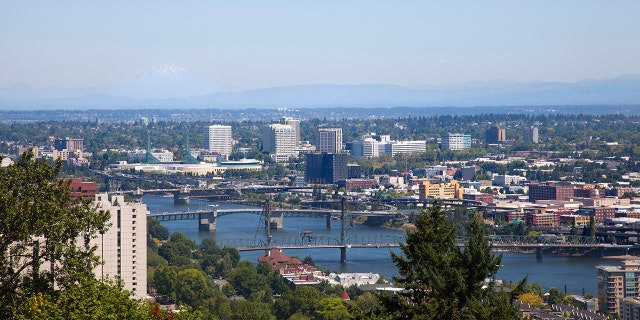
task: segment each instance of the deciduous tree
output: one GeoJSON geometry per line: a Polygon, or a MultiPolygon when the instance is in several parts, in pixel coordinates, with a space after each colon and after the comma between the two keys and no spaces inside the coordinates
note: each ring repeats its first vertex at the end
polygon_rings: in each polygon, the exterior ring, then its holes
{"type": "Polygon", "coordinates": [[[99,210],[88,201],[79,198],[72,200],[68,180],[57,179],[61,168],[61,162],[52,163],[34,159],[33,153],[27,152],[16,163],[0,170],[0,292],[0,318],[7,318],[13,309],[25,298],[39,293],[50,294],[76,284],[80,279],[92,276],[92,270],[100,261],[94,254],[95,248],[89,241],[105,229],[110,213],[99,210]]]}

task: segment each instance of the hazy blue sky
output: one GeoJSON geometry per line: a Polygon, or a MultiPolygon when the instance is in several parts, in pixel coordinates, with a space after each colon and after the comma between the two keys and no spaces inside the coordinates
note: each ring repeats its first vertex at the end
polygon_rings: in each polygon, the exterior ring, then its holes
{"type": "Polygon", "coordinates": [[[444,84],[497,79],[555,81],[574,81],[586,78],[603,78],[640,72],[640,1],[537,0],[530,1],[272,1],[57,1],[0,0],[0,86],[8,86],[20,81],[35,86],[92,86],[116,82],[152,65],[178,65],[203,74],[221,82],[247,88],[316,83],[444,84]]]}

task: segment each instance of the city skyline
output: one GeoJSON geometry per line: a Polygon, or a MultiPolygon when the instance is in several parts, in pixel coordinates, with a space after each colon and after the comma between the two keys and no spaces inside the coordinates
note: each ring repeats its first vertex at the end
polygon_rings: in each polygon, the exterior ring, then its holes
{"type": "Polygon", "coordinates": [[[35,87],[91,87],[109,85],[128,79],[152,66],[169,71],[190,70],[219,83],[221,89],[238,90],[307,84],[388,84],[415,87],[497,80],[561,82],[573,82],[585,79],[605,79],[627,74],[640,74],[640,24],[635,16],[640,4],[633,1],[620,1],[614,6],[598,1],[534,2],[467,2],[456,4],[409,1],[404,3],[350,2],[301,3],[289,1],[275,3],[245,2],[241,4],[196,2],[179,4],[150,2],[96,4],[76,1],[63,1],[54,3],[0,2],[0,36],[6,49],[0,52],[0,87],[10,87],[20,83],[35,87]]]}

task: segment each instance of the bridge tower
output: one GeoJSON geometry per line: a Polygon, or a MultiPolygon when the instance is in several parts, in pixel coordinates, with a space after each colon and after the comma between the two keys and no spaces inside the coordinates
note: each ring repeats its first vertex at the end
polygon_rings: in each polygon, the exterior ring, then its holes
{"type": "Polygon", "coordinates": [[[267,246],[270,250],[271,246],[272,235],[271,232],[271,213],[269,204],[269,200],[266,200],[265,205],[265,210],[264,208],[266,220],[267,238],[267,246]]]}
{"type": "Polygon", "coordinates": [[[340,241],[341,245],[342,245],[340,249],[341,251],[341,257],[340,262],[345,263],[347,259],[346,256],[348,246],[346,242],[346,228],[345,230],[346,224],[346,199],[343,197],[341,201],[341,234],[340,241]]]}

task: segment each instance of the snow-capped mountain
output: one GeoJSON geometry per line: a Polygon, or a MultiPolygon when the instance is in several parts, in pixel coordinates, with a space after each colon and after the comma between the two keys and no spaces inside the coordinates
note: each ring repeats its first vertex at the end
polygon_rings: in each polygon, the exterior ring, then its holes
{"type": "Polygon", "coordinates": [[[213,108],[219,107],[236,108],[274,108],[284,106],[295,106],[300,108],[327,107],[390,107],[397,106],[420,107],[455,106],[465,107],[476,106],[531,106],[556,105],[640,105],[640,75],[626,75],[613,78],[580,81],[571,83],[546,82],[490,81],[435,86],[417,86],[407,87],[383,84],[342,85],[330,84],[316,84],[266,88],[241,91],[233,91],[206,77],[177,66],[157,66],[142,70],[129,79],[105,87],[65,88],[52,87],[37,89],[21,84],[0,89],[0,109],[81,108],[213,108]]]}
{"type": "Polygon", "coordinates": [[[104,93],[111,95],[139,99],[153,99],[184,98],[212,94],[219,92],[223,88],[219,83],[203,75],[189,70],[180,66],[165,65],[161,66],[152,66],[138,72],[132,77],[116,84],[107,87],[104,93]]]}

